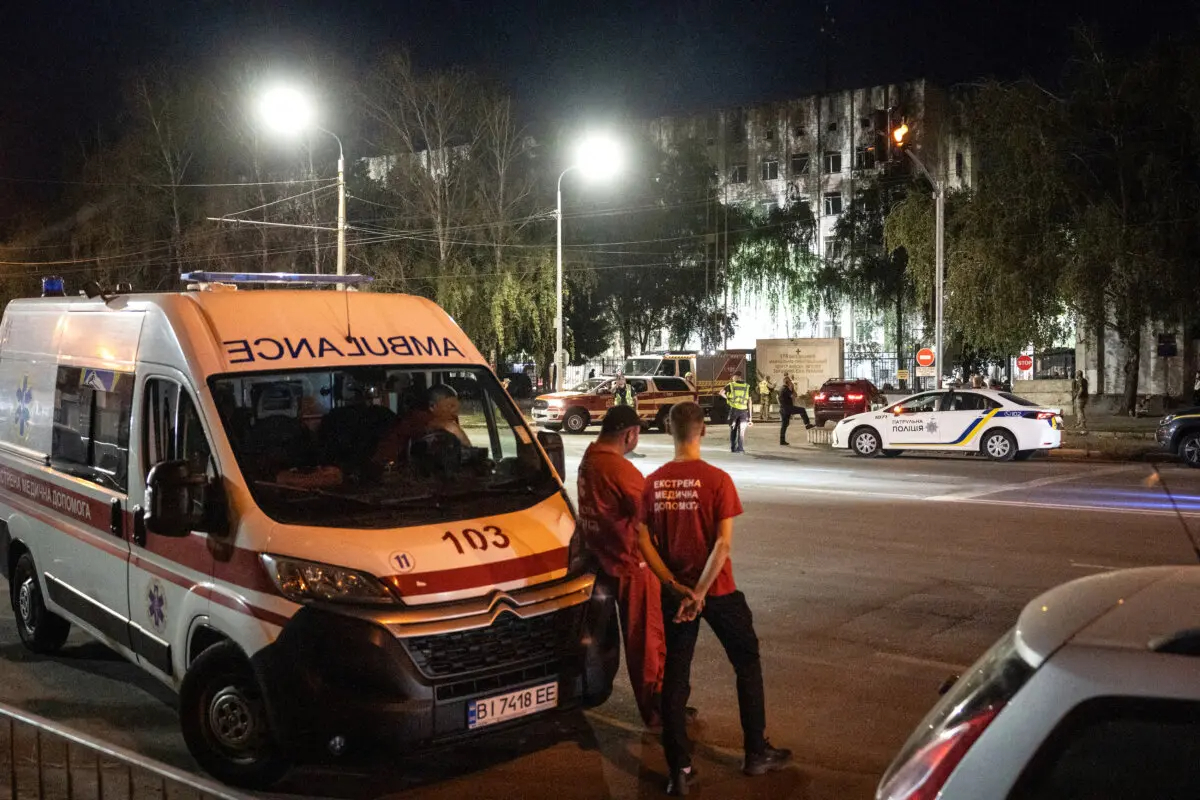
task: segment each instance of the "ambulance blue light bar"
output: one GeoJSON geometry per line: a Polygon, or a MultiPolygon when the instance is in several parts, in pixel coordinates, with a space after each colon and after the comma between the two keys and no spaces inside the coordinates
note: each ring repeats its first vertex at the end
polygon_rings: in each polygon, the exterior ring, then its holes
{"type": "Polygon", "coordinates": [[[211,272],[201,271],[180,274],[181,280],[203,283],[226,283],[235,284],[244,283],[306,285],[358,285],[368,283],[374,280],[373,276],[359,274],[337,275],[290,273],[255,273],[211,272]]]}

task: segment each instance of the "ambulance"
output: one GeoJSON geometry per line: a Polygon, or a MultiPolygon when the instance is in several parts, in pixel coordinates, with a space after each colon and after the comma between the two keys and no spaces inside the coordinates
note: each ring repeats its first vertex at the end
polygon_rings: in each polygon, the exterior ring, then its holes
{"type": "Polygon", "coordinates": [[[93,283],[77,298],[51,283],[42,298],[13,300],[0,320],[0,569],[7,579],[20,638],[35,653],[54,653],[74,625],[177,691],[183,737],[199,765],[228,784],[269,787],[293,765],[354,753],[409,752],[522,724],[544,714],[605,701],[617,667],[618,643],[611,600],[594,593],[563,479],[563,450],[557,433],[531,431],[479,352],[442,308],[419,297],[353,290],[365,277],[192,273],[184,292],[106,293],[93,283]],[[307,283],[313,288],[262,288],[272,283],[307,283]]]}

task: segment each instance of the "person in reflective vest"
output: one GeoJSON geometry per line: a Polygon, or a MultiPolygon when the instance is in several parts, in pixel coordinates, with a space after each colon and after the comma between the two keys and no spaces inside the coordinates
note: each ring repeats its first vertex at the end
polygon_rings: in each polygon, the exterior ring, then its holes
{"type": "Polygon", "coordinates": [[[750,396],[750,386],[743,382],[741,372],[737,371],[733,373],[731,381],[720,391],[720,395],[724,398],[729,407],[730,443],[732,453],[744,453],[744,446],[745,428],[752,423],[749,412],[750,396]]]}
{"type": "MultiPolygon", "coordinates": [[[[627,382],[623,375],[618,375],[615,381],[613,393],[613,407],[631,407],[636,413],[637,409],[637,396],[635,388],[627,382]]],[[[627,455],[631,458],[640,458],[644,455],[631,450],[627,455]]]]}
{"type": "Polygon", "coordinates": [[[628,406],[632,407],[636,410],[637,406],[636,395],[636,391],[632,385],[628,384],[624,376],[622,375],[616,378],[613,394],[614,406],[628,406]]]}

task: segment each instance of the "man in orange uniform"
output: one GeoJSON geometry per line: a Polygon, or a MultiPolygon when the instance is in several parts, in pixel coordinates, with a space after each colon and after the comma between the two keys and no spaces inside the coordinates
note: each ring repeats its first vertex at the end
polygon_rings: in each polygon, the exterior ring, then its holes
{"type": "Polygon", "coordinates": [[[616,598],[628,672],[641,716],[648,727],[661,725],[660,702],[665,649],[659,582],[642,557],[638,544],[644,477],[625,457],[639,444],[640,420],[633,406],[615,406],[604,416],[600,436],[585,452],[578,471],[579,523],[589,550],[598,560],[597,589],[607,591],[616,598]]]}
{"type": "Polygon", "coordinates": [[[666,656],[663,685],[663,743],[670,775],[666,792],[673,796],[686,795],[695,776],[686,728],[686,704],[690,691],[690,670],[702,617],[712,628],[734,668],[745,750],[743,773],[754,776],[785,767],[791,760],[791,751],[773,747],[765,737],[766,722],[764,688],[758,640],[745,596],[736,588],[730,559],[734,520],[743,510],[731,476],[701,459],[701,442],[705,433],[704,412],[695,402],[673,405],[670,414],[676,457],[646,478],[643,501],[646,525],[639,529],[639,543],[642,553],[663,584],[662,613],[666,622],[666,656]]]}

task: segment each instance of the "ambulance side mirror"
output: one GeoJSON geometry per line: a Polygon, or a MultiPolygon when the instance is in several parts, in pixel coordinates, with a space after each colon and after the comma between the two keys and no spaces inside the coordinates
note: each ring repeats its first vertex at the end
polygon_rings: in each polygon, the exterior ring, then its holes
{"type": "Polygon", "coordinates": [[[186,537],[193,531],[217,532],[211,522],[219,516],[215,507],[219,504],[220,487],[203,474],[193,473],[185,460],[160,462],[152,468],[147,477],[145,496],[145,525],[150,532],[166,537],[186,537]]]}
{"type": "Polygon", "coordinates": [[[552,431],[539,430],[537,434],[538,441],[547,455],[561,480],[565,481],[565,454],[563,442],[560,434],[552,431]]]}

